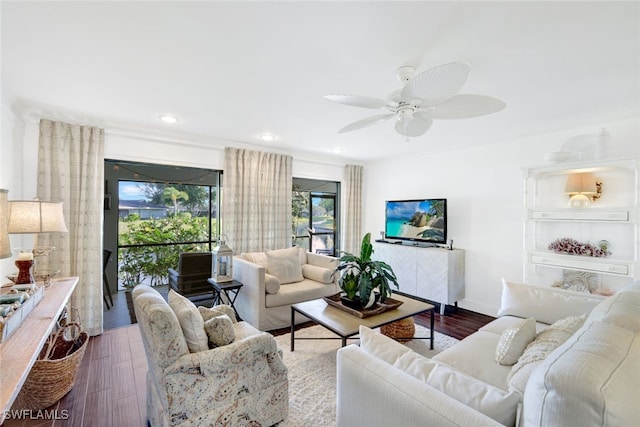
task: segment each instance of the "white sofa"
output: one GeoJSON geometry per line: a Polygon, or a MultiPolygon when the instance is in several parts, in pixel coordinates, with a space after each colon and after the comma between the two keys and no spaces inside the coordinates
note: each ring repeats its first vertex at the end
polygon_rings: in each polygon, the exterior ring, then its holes
{"type": "Polygon", "coordinates": [[[353,344],[339,350],[337,356],[337,427],[358,425],[377,426],[489,426],[508,425],[531,426],[621,426],[639,425],[640,413],[637,397],[640,391],[640,281],[636,281],[609,298],[594,295],[556,289],[504,283],[501,307],[498,318],[463,340],[431,359],[418,355],[400,344],[374,331],[361,327],[360,346],[353,344]],[[517,363],[512,366],[501,365],[496,360],[496,347],[508,337],[516,324],[525,324],[522,318],[535,318],[534,340],[516,354],[517,363]]]}
{"type": "MultiPolygon", "coordinates": [[[[337,274],[333,274],[338,264],[338,258],[310,253],[298,247],[264,252],[245,253],[234,257],[233,278],[243,283],[234,304],[241,318],[260,330],[265,331],[291,326],[291,305],[293,304],[336,294],[339,290],[337,283],[337,274]]],[[[310,320],[296,313],[295,324],[310,320]]]]}

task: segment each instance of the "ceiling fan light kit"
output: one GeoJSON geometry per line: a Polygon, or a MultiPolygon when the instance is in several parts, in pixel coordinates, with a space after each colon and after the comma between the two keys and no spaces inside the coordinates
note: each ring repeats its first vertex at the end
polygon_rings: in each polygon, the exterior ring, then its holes
{"type": "Polygon", "coordinates": [[[383,109],[388,113],[368,117],[352,123],[340,129],[337,133],[344,133],[370,126],[396,117],[394,128],[400,134],[408,138],[421,136],[428,131],[435,119],[460,119],[476,117],[491,114],[504,109],[506,105],[503,101],[485,95],[457,94],[467,81],[470,73],[470,65],[463,62],[454,62],[435,67],[415,75],[415,67],[403,66],[396,70],[396,77],[404,85],[402,89],[394,92],[386,99],[354,95],[334,94],[325,95],[326,99],[342,104],[364,108],[383,109]]]}

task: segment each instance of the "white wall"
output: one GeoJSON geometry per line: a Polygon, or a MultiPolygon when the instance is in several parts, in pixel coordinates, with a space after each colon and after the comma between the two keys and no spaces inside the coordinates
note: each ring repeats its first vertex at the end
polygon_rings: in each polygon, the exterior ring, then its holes
{"type": "MultiPolygon", "coordinates": [[[[466,298],[460,303],[461,307],[495,316],[500,303],[501,277],[514,281],[523,281],[523,227],[524,185],[521,167],[543,165],[545,152],[559,151],[563,143],[575,135],[599,133],[599,124],[591,127],[523,138],[453,151],[428,153],[365,166],[365,229],[377,237],[384,228],[384,200],[443,197],[448,199],[448,237],[454,240],[454,246],[466,250],[466,298]]],[[[613,141],[607,152],[607,157],[640,157],[640,127],[638,118],[602,124],[612,135],[613,141]]],[[[412,140],[409,144],[437,144],[437,141],[431,141],[427,138],[412,140]]]]}

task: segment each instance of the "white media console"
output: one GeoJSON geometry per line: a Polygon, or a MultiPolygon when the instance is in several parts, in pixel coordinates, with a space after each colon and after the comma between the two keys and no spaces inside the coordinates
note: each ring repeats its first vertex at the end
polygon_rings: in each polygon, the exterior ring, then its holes
{"type": "Polygon", "coordinates": [[[461,249],[454,249],[450,250],[436,247],[422,247],[410,245],[379,242],[373,242],[374,252],[372,259],[385,262],[391,266],[398,279],[401,292],[428,300],[440,303],[440,314],[444,314],[445,305],[452,305],[465,297],[464,272],[465,264],[464,260],[465,252],[461,249]]]}

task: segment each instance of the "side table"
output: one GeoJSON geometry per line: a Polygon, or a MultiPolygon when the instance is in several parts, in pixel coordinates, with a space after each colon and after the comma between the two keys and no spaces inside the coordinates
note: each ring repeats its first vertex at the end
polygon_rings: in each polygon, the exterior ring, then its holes
{"type": "Polygon", "coordinates": [[[217,283],[212,277],[207,280],[214,290],[213,306],[226,303],[222,297],[222,293],[224,293],[225,298],[228,303],[233,309],[236,315],[237,322],[242,320],[235,307],[234,304],[240,290],[243,285],[242,283],[236,280],[229,282],[225,282],[217,283]]]}

